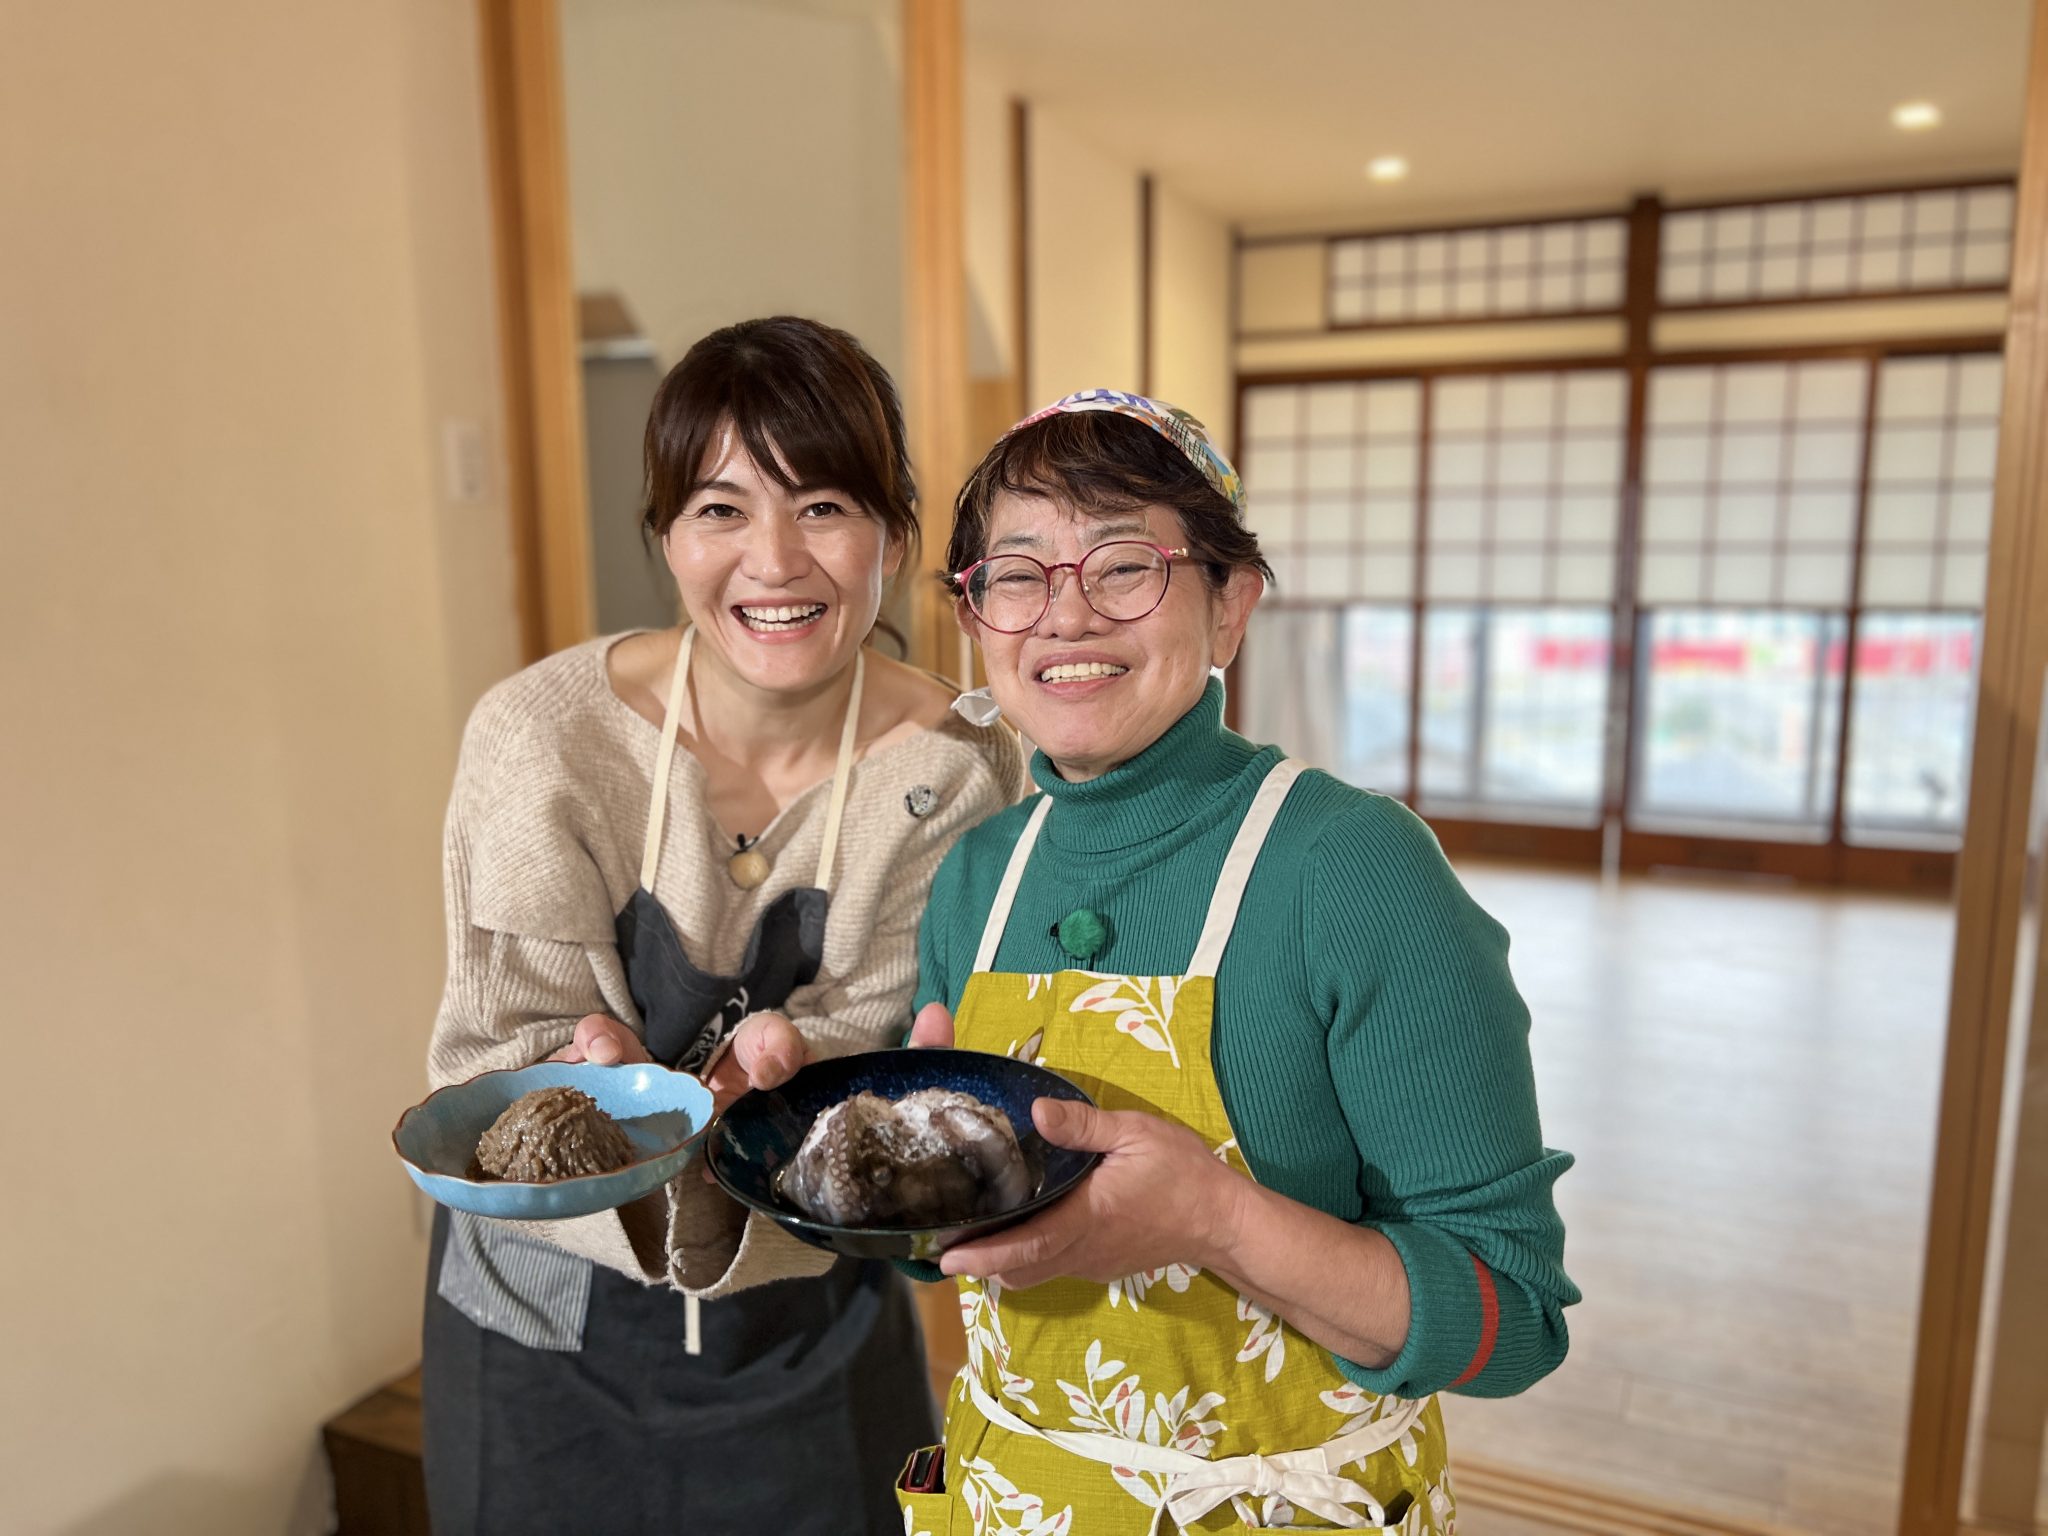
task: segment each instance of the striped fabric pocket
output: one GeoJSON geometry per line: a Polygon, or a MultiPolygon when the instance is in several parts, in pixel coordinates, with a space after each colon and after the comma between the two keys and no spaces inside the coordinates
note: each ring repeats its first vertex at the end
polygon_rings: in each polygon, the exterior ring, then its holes
{"type": "Polygon", "coordinates": [[[531,1348],[569,1352],[580,1351],[591,1286],[590,1262],[490,1221],[451,1210],[448,1241],[442,1263],[437,1293],[475,1324],[531,1348]]]}

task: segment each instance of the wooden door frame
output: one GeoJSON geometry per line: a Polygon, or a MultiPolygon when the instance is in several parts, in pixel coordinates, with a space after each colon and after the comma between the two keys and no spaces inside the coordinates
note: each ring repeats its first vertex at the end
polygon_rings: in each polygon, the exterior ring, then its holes
{"type": "Polygon", "coordinates": [[[504,438],[515,597],[523,661],[529,662],[590,637],[595,621],[581,381],[570,236],[565,115],[557,0],[478,0],[489,169],[492,184],[505,416],[504,438]]]}
{"type": "MultiPolygon", "coordinates": [[[[590,637],[596,624],[573,267],[558,0],[478,0],[488,148],[493,195],[505,398],[506,457],[516,604],[525,661],[590,637]]],[[[961,664],[951,610],[939,582],[955,494],[968,466],[968,358],[961,102],[963,68],[960,0],[902,0],[906,423],[919,480],[923,552],[918,570],[908,574],[913,661],[946,672],[961,664]]]]}
{"type": "Polygon", "coordinates": [[[973,686],[973,649],[957,626],[944,582],[946,546],[951,532],[953,503],[972,466],[971,451],[963,109],[964,43],[961,0],[901,0],[904,257],[905,415],[917,480],[922,553],[909,590],[910,659],[916,664],[973,686]]]}
{"type": "Polygon", "coordinates": [[[2044,678],[2048,673],[2048,0],[2035,0],[2005,355],[2005,374],[1968,817],[1958,862],[1956,937],[1899,1528],[1900,1536],[1952,1536],[1960,1525],[2000,1129],[2001,1097],[2025,892],[2028,820],[2044,678]]]}

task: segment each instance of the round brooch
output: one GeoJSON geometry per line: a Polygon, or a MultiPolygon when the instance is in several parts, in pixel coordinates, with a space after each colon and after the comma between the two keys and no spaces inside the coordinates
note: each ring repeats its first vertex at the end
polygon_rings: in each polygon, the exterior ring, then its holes
{"type": "Polygon", "coordinates": [[[935,791],[929,785],[919,785],[912,788],[906,795],[904,801],[906,809],[913,818],[925,819],[937,808],[938,798],[935,791]]]}

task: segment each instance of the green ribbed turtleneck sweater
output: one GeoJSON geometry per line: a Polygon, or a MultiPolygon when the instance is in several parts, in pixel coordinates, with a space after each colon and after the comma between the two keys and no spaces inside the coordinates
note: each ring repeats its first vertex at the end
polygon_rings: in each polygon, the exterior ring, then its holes
{"type": "MultiPolygon", "coordinates": [[[[1521,1391],[1558,1364],[1568,1347],[1562,1309],[1580,1299],[1562,1266],[1563,1231],[1550,1190],[1571,1159],[1542,1146],[1528,1046],[1529,1017],[1509,974],[1507,934],[1465,894],[1427,827],[1401,804],[1311,770],[1295,783],[1257,863],[1217,979],[1213,1058],[1224,1101],[1252,1170],[1263,1184],[1326,1213],[1382,1230],[1398,1250],[1411,1282],[1412,1316],[1406,1347],[1384,1371],[1338,1359],[1345,1373],[1369,1391],[1415,1396],[1446,1388],[1493,1397],[1521,1391]]],[[[1139,757],[1088,783],[1062,781],[1041,752],[1031,764],[1036,783],[1053,801],[995,960],[1000,972],[1041,973],[1069,967],[1143,976],[1185,971],[1228,846],[1279,748],[1257,747],[1222,726],[1222,686],[1213,680],[1196,706],[1139,757]],[[1084,963],[1065,953],[1051,930],[1077,910],[1107,917],[1108,945],[1084,963]]],[[[957,1009],[997,887],[1034,800],[999,814],[964,835],[939,868],[921,930],[918,1005],[937,999],[957,1009]]]]}

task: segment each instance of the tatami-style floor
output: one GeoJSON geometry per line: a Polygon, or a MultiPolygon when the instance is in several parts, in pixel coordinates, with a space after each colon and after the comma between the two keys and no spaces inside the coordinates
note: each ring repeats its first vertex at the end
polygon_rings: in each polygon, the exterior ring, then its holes
{"type": "Polygon", "coordinates": [[[1453,1453],[1731,1518],[1849,1536],[1890,1531],[1896,1515],[1952,934],[1951,908],[1938,900],[1657,877],[1606,883],[1591,874],[1467,862],[1459,869],[1470,890],[1513,934],[1512,967],[1532,1009],[1534,1053],[1547,1139],[1580,1160],[1559,1186],[1571,1270],[1588,1299],[1571,1313],[1572,1354],[1554,1376],[1518,1400],[1449,1402],[1453,1453]]]}

